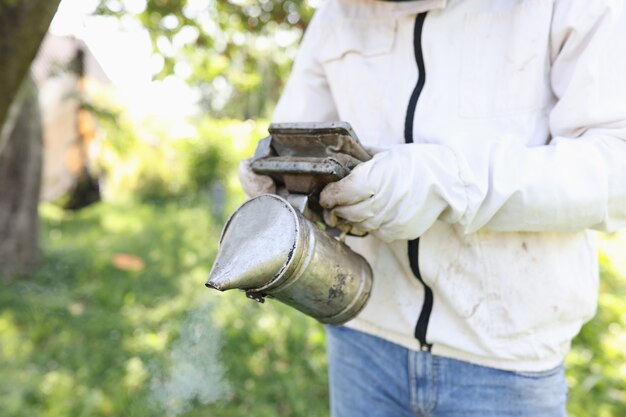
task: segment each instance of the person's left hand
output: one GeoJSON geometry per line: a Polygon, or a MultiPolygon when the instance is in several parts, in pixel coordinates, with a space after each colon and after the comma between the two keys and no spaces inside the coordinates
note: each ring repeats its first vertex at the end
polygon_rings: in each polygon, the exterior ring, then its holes
{"type": "Polygon", "coordinates": [[[240,161],[238,168],[238,176],[243,189],[248,198],[253,198],[266,193],[273,194],[277,194],[277,188],[272,178],[268,176],[256,174],[251,167],[252,158],[247,158],[240,161]]]}
{"type": "Polygon", "coordinates": [[[432,144],[407,144],[395,146],[374,156],[371,160],[358,165],[348,176],[337,182],[328,184],[323,190],[320,196],[320,204],[331,212],[325,218],[332,219],[336,217],[346,220],[359,230],[371,232],[382,240],[413,239],[419,237],[440,218],[449,222],[457,221],[465,209],[466,199],[463,182],[459,178],[456,158],[454,152],[445,146],[432,144]]]}

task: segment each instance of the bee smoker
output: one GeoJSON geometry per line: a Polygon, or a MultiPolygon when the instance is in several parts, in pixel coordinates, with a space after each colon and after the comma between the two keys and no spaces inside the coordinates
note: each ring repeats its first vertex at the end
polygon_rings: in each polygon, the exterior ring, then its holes
{"type": "Polygon", "coordinates": [[[260,141],[251,165],[255,172],[271,176],[278,185],[285,187],[281,195],[265,194],[246,201],[230,216],[222,232],[217,256],[205,286],[222,291],[236,288],[244,291],[248,297],[261,302],[267,297],[274,298],[324,323],[341,324],[355,317],[367,303],[372,285],[372,272],[368,263],[335,236],[339,233],[322,224],[322,210],[319,204],[319,193],[326,184],[343,178],[359,163],[372,158],[362,147],[349,125],[344,122],[328,123],[307,123],[271,124],[269,130],[270,136],[260,141]]]}

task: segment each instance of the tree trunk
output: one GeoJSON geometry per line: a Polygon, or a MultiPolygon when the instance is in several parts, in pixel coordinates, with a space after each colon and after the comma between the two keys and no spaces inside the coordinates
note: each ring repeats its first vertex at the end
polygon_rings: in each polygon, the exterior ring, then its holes
{"type": "MultiPolygon", "coordinates": [[[[61,0],[0,0],[0,154],[13,129],[11,125],[15,122],[16,117],[9,117],[9,110],[37,52],[61,0]],[[6,122],[10,123],[5,126],[6,122]]],[[[17,112],[13,111],[14,116],[17,112]]]]}
{"type": "Polygon", "coordinates": [[[21,103],[16,121],[0,157],[0,278],[7,278],[13,275],[30,273],[38,264],[40,257],[38,241],[38,205],[41,181],[42,163],[42,126],[36,87],[30,77],[23,86],[24,90],[20,94],[21,103]]]}
{"type": "Polygon", "coordinates": [[[61,0],[0,0],[0,278],[30,272],[39,261],[38,228],[38,215],[37,210],[41,181],[42,159],[42,131],[36,89],[32,80],[24,80],[61,0]],[[18,91],[23,91],[17,101],[18,91]]]}

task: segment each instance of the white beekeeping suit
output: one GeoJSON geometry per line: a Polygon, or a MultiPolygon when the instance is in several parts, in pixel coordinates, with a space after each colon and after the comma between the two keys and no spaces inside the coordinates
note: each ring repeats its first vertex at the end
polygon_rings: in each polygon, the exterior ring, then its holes
{"type": "Polygon", "coordinates": [[[598,271],[593,229],[615,230],[626,225],[626,75],[626,15],[623,1],[556,0],[448,0],[393,3],[364,0],[331,0],[322,5],[309,26],[290,79],[275,112],[274,122],[349,121],[365,146],[387,149],[354,170],[350,176],[325,188],[320,202],[339,216],[371,232],[366,238],[350,238],[349,245],[369,261],[376,277],[372,297],[366,309],[347,326],[407,347],[494,368],[522,371],[546,370],[562,362],[580,326],[594,315],[597,295],[598,271]]]}

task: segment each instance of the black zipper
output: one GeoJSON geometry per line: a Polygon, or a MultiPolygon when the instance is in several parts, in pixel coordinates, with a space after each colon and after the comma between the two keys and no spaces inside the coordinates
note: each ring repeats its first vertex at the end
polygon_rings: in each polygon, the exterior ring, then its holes
{"type": "MultiPolygon", "coordinates": [[[[423,280],[419,267],[419,238],[408,242],[408,254],[410,266],[413,273],[423,286],[424,290],[424,299],[420,315],[416,324],[414,332],[415,338],[418,339],[422,351],[431,351],[432,345],[426,342],[426,334],[433,306],[433,295],[432,290],[423,280]]],[[[424,22],[427,13],[422,13],[417,15],[414,28],[414,50],[416,62],[418,69],[418,78],[417,83],[410,98],[405,120],[405,143],[413,143],[413,133],[414,119],[417,103],[425,83],[426,77],[424,60],[421,41],[424,22]]]]}

